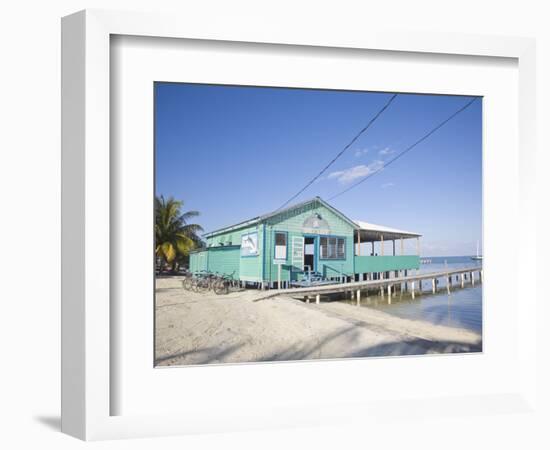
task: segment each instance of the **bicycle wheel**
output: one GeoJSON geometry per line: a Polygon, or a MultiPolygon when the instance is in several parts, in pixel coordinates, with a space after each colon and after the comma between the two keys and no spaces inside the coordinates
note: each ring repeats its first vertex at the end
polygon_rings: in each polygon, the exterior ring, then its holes
{"type": "Polygon", "coordinates": [[[223,280],[219,280],[214,284],[213,288],[214,292],[218,295],[223,295],[228,294],[229,289],[227,281],[222,279],[223,280]]]}
{"type": "Polygon", "coordinates": [[[196,285],[196,291],[199,292],[204,292],[208,290],[209,288],[209,280],[203,278],[198,281],[196,285]]]}
{"type": "Polygon", "coordinates": [[[191,283],[191,290],[194,292],[199,292],[199,283],[201,282],[201,278],[194,278],[192,282],[191,283]]]}
{"type": "Polygon", "coordinates": [[[194,280],[190,277],[186,277],[183,281],[182,283],[182,287],[187,290],[191,290],[193,281],[194,280]]]}

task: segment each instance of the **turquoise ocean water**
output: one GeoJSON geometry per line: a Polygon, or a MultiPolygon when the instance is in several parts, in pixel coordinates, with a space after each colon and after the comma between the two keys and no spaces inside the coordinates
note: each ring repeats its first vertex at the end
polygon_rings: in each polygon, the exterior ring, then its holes
{"type": "MultiPolygon", "coordinates": [[[[423,281],[423,295],[416,295],[413,300],[409,292],[395,293],[390,305],[386,298],[375,295],[361,301],[361,306],[380,310],[400,317],[417,320],[424,320],[433,323],[468,329],[481,333],[482,329],[482,286],[476,272],[474,288],[469,280],[465,283],[465,288],[460,288],[460,282],[453,280],[453,288],[449,296],[446,291],[444,279],[440,279],[437,294],[432,294],[431,281],[423,281]]],[[[453,256],[449,257],[422,257],[422,260],[431,261],[420,265],[420,273],[428,273],[463,268],[481,268],[481,261],[472,260],[470,256],[453,256]]]]}

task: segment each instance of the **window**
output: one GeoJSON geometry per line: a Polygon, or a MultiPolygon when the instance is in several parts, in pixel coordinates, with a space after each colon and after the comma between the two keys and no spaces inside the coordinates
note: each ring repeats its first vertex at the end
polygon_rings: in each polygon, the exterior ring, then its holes
{"type": "Polygon", "coordinates": [[[283,232],[275,232],[275,259],[280,260],[287,260],[287,233],[283,232]]]}
{"type": "Polygon", "coordinates": [[[337,237],[320,237],[320,259],[345,259],[345,238],[337,237]]]}

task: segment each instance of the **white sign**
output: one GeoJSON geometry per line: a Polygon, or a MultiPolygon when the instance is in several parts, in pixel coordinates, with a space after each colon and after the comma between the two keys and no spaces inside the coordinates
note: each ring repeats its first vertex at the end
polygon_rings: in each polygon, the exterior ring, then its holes
{"type": "Polygon", "coordinates": [[[292,261],[292,265],[302,271],[304,262],[304,238],[300,236],[294,236],[292,239],[292,255],[291,253],[292,261]]]}
{"type": "Polygon", "coordinates": [[[242,235],[241,242],[241,256],[250,256],[258,254],[257,237],[257,233],[252,233],[248,234],[242,235]]]}

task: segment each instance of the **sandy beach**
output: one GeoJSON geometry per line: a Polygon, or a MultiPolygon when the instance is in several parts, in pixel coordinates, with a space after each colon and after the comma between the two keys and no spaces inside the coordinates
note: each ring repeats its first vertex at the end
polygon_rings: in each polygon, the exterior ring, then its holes
{"type": "Polygon", "coordinates": [[[471,352],[481,351],[481,335],[469,330],[438,325],[422,321],[404,319],[373,309],[337,302],[306,303],[300,300],[282,296],[258,301],[262,295],[262,291],[250,290],[219,296],[212,292],[196,293],[184,290],[181,286],[181,279],[175,278],[158,278],[156,289],[156,336],[155,340],[156,364],[162,366],[221,363],[233,363],[355,357],[409,355],[436,353],[471,352]]]}

